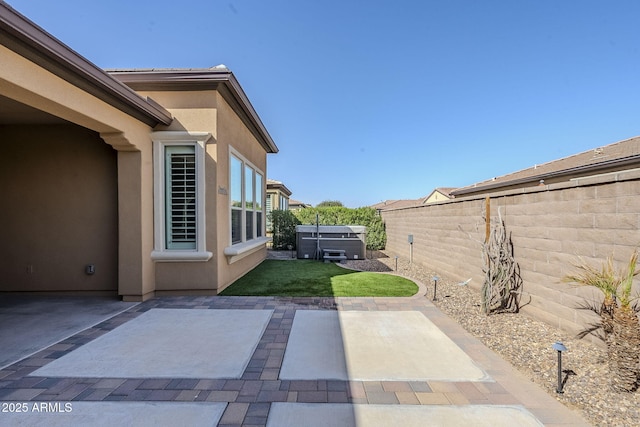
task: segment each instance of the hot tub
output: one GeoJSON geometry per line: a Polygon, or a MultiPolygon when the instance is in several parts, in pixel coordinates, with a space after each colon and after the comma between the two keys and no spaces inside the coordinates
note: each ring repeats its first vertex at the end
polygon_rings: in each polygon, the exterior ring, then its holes
{"type": "Polygon", "coordinates": [[[332,226],[322,225],[318,226],[312,225],[297,225],[296,230],[297,258],[302,259],[328,259],[332,260],[351,259],[364,259],[366,248],[366,226],[332,226]]]}

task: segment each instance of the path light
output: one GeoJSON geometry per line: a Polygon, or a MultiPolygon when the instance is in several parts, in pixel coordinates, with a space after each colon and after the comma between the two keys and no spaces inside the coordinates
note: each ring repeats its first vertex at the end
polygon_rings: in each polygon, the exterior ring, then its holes
{"type": "Polygon", "coordinates": [[[398,267],[398,256],[396,256],[395,259],[395,270],[397,273],[398,267]]]}
{"type": "Polygon", "coordinates": [[[434,286],[433,301],[437,301],[436,300],[437,285],[439,278],[438,276],[433,276],[432,279],[434,282],[434,286]]]}
{"type": "Polygon", "coordinates": [[[552,348],[557,351],[558,355],[558,381],[557,388],[556,392],[560,394],[564,393],[563,392],[562,373],[562,352],[566,351],[567,349],[561,342],[557,342],[553,344],[552,348]]]}

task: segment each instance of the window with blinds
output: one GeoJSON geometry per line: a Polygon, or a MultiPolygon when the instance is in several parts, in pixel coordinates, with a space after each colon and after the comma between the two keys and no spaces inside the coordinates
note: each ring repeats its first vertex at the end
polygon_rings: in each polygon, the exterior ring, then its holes
{"type": "Polygon", "coordinates": [[[196,195],[197,185],[195,146],[182,145],[180,146],[166,146],[165,153],[166,158],[165,175],[166,183],[165,187],[166,217],[166,241],[167,249],[196,249],[197,223],[196,195]]]}

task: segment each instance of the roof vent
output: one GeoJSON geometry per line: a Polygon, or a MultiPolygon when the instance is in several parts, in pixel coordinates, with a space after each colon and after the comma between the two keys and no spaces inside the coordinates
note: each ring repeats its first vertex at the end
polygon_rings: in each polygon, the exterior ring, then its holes
{"type": "Polygon", "coordinates": [[[600,147],[595,149],[594,150],[594,157],[596,157],[604,154],[604,148],[600,147]]]}

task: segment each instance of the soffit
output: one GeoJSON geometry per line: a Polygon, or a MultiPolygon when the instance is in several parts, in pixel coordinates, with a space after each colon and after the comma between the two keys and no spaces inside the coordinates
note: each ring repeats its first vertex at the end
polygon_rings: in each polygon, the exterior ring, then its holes
{"type": "Polygon", "coordinates": [[[47,125],[52,124],[59,124],[68,123],[68,122],[60,118],[5,97],[0,94],[0,125],[20,125],[43,124],[47,125]]]}

